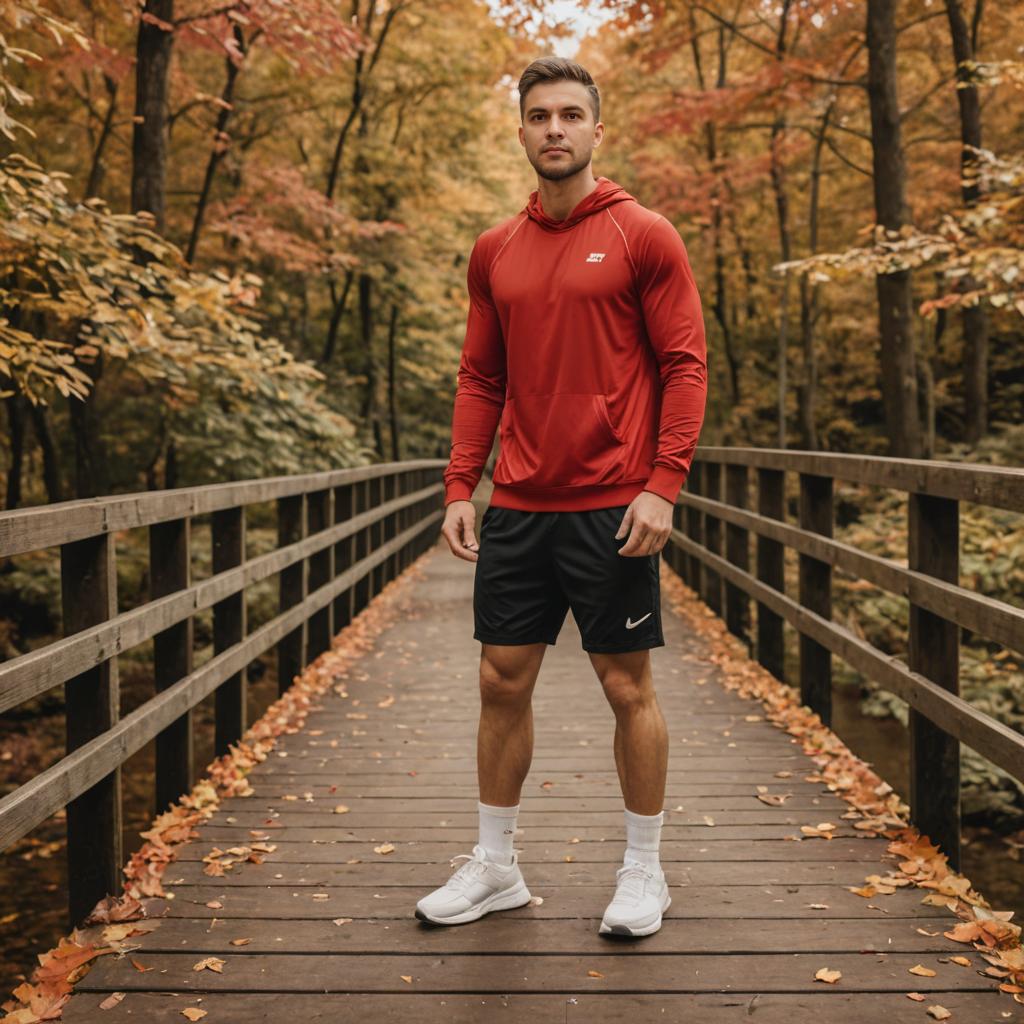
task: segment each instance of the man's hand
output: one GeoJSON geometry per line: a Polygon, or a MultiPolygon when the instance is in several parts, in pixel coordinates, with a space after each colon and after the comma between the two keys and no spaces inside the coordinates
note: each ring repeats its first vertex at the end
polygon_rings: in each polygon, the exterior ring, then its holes
{"type": "Polygon", "coordinates": [[[478,558],[478,544],[474,535],[475,508],[470,500],[455,500],[446,506],[445,518],[441,532],[448,543],[453,554],[467,561],[476,562],[478,558]]]}
{"type": "Polygon", "coordinates": [[[661,551],[671,535],[673,504],[661,496],[648,491],[641,491],[629,505],[614,539],[621,539],[628,534],[627,543],[617,551],[622,556],[641,557],[661,551]]]}

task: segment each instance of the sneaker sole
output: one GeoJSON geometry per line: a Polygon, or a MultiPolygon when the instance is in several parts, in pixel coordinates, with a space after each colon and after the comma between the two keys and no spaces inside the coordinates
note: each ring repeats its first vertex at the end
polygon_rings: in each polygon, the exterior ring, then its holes
{"type": "Polygon", "coordinates": [[[446,925],[462,924],[477,920],[486,914],[495,911],[518,908],[530,903],[531,895],[523,880],[512,889],[500,891],[485,899],[482,903],[459,914],[444,918],[430,916],[417,906],[415,913],[415,918],[428,923],[446,925]]]}
{"type": "Polygon", "coordinates": [[[608,934],[640,937],[652,934],[659,930],[662,924],[662,914],[668,909],[672,902],[670,897],[668,897],[655,921],[647,925],[637,927],[633,927],[623,924],[608,925],[602,922],[599,928],[599,934],[608,934]]]}

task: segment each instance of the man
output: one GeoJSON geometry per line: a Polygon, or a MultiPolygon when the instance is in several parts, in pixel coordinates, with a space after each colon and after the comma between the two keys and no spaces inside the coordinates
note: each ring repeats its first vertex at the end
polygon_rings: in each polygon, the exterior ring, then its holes
{"type": "Polygon", "coordinates": [[[660,615],[659,557],[670,534],[675,501],[688,472],[703,420],[706,392],[706,349],[701,306],[684,245],[673,225],[606,177],[593,178],[591,159],[603,136],[598,91],[586,69],[571,61],[549,57],[532,62],[519,80],[520,140],[539,180],[524,210],[478,236],[467,267],[470,307],[454,405],[450,462],[444,474],[446,513],[442,533],[455,555],[474,562],[474,638],[481,641],[481,710],[478,734],[479,842],[447,883],[418,901],[416,917],[439,924],[465,923],[492,911],[523,906],[530,898],[513,846],[521,788],[531,763],[533,741],[531,695],[547,644],[554,644],[569,606],[616,719],[614,752],[625,804],[626,851],[599,932],[645,936],[658,930],[670,900],[658,855],[667,762],[667,729],[653,688],[649,649],[664,645],[660,615]],[[471,499],[500,425],[500,453],[477,545],[471,499]]]}

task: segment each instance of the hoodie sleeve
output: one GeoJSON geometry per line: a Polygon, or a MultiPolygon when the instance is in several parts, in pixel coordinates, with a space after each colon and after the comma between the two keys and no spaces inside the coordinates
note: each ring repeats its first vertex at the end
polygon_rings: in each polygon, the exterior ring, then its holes
{"type": "Polygon", "coordinates": [[[506,356],[500,321],[490,293],[488,248],[481,237],[477,238],[469,259],[467,282],[470,302],[464,342],[458,370],[452,422],[452,433],[449,463],[443,474],[446,506],[456,500],[469,500],[482,474],[504,406],[506,385],[506,356]]]}
{"type": "Polygon", "coordinates": [[[701,304],[684,244],[675,227],[661,214],[645,233],[639,245],[637,274],[643,314],[649,339],[657,360],[662,384],[659,436],[653,467],[644,489],[660,495],[675,504],[679,492],[688,475],[704,416],[707,386],[707,362],[705,332],[701,304]]]}

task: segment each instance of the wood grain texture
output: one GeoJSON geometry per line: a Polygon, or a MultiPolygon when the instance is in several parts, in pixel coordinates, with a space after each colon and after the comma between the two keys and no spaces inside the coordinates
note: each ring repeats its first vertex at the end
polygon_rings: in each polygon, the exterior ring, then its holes
{"type": "Polygon", "coordinates": [[[850,806],[813,778],[817,766],[752,704],[721,687],[712,653],[665,605],[665,647],[652,650],[653,675],[671,737],[661,854],[673,901],[660,932],[641,940],[611,940],[596,933],[624,850],[622,807],[612,752],[613,721],[571,616],[545,658],[535,693],[535,757],[521,799],[517,845],[526,883],[543,902],[453,928],[428,927],[413,918],[414,902],[451,875],[450,857],[469,851],[476,839],[475,719],[480,645],[472,639],[473,568],[438,546],[423,563],[424,579],[404,584],[402,614],[343,675],[345,697],[331,691],[313,708],[301,732],[281,738],[275,751],[249,774],[254,796],[224,801],[168,869],[161,924],[139,939],[132,958],[152,971],[139,972],[128,958],[104,957],[82,981],[64,1012],[65,1021],[179,1020],[188,1005],[207,1009],[207,1020],[441,1021],[551,1021],[692,1020],[712,1024],[748,1019],[785,1024],[803,1020],[917,1022],[928,1018],[904,993],[919,990],[963,1020],[996,1020],[1017,1008],[977,971],[985,966],[974,951],[941,935],[957,918],[921,902],[922,890],[910,887],[868,900],[848,890],[894,863],[884,838],[867,836],[843,816],[850,806]],[[203,856],[264,837],[274,848],[260,864],[241,863],[219,878],[203,874],[203,856]],[[836,823],[833,840],[798,838],[800,824],[836,823]],[[758,787],[794,795],[778,808],[757,800],[758,787]],[[823,965],[843,971],[835,987],[813,981],[823,965]],[[207,955],[224,959],[223,973],[192,970],[207,955]],[[112,990],[128,993],[111,1011],[97,1008],[112,990]],[[907,973],[918,962],[937,971],[931,979],[907,973]],[[952,954],[969,956],[973,970],[949,962],[952,954]]]}

